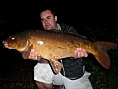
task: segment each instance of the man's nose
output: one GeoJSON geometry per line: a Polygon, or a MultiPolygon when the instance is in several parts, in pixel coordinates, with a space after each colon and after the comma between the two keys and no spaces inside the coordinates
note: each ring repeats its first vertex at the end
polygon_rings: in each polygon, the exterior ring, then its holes
{"type": "Polygon", "coordinates": [[[48,21],[46,20],[44,20],[44,23],[48,23],[48,21]]]}

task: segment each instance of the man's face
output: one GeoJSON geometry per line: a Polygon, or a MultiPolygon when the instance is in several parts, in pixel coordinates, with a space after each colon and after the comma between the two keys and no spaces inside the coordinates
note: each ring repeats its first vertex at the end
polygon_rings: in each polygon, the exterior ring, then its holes
{"type": "Polygon", "coordinates": [[[57,18],[57,16],[54,16],[51,12],[50,10],[46,10],[41,13],[40,14],[41,21],[44,29],[48,30],[53,29],[55,29],[57,18]]]}

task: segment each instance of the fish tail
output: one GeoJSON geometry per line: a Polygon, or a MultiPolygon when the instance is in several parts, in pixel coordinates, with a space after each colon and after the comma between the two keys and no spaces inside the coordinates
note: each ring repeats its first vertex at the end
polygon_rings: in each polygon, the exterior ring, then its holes
{"type": "Polygon", "coordinates": [[[100,64],[107,69],[109,68],[110,64],[110,59],[108,54],[107,53],[108,50],[112,49],[117,48],[117,44],[112,42],[97,42],[93,43],[95,44],[97,49],[94,49],[97,51],[94,53],[93,54],[100,64]]]}
{"type": "Polygon", "coordinates": [[[103,51],[107,52],[108,50],[113,49],[118,47],[118,45],[116,43],[110,42],[95,42],[95,43],[98,47],[99,49],[103,49],[103,51]]]}

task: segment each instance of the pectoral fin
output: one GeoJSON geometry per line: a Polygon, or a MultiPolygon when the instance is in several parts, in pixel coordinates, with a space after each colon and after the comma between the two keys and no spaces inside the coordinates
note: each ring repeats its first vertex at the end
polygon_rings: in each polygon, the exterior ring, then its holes
{"type": "Polygon", "coordinates": [[[33,50],[33,45],[31,45],[28,49],[27,51],[23,51],[22,53],[22,57],[25,59],[28,59],[31,51],[32,48],[33,50]]]}
{"type": "Polygon", "coordinates": [[[55,73],[53,74],[57,74],[61,71],[62,65],[61,63],[52,59],[50,61],[49,59],[49,64],[51,65],[52,71],[55,73]]]}

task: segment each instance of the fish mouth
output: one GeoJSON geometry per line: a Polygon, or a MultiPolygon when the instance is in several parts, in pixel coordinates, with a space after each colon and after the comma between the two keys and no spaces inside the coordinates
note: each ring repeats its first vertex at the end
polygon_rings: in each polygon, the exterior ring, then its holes
{"type": "Polygon", "coordinates": [[[2,42],[5,48],[12,49],[8,44],[6,41],[4,41],[2,42]]]}

